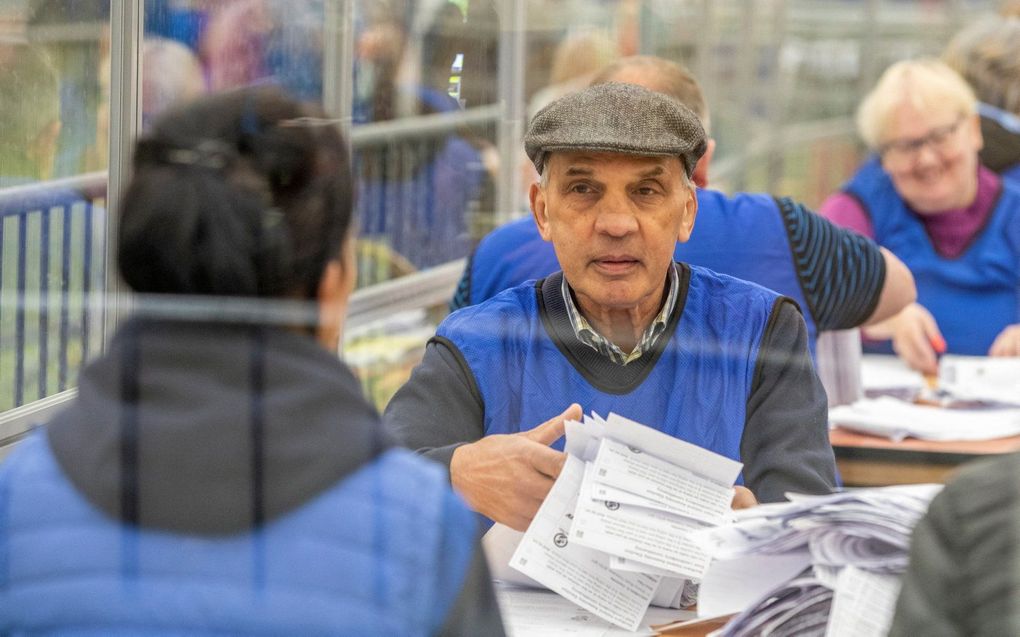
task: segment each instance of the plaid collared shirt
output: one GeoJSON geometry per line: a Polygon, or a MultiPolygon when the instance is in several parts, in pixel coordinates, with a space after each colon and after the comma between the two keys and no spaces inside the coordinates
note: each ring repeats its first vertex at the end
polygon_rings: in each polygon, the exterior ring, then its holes
{"type": "Polygon", "coordinates": [[[668,270],[668,281],[669,289],[666,301],[651,325],[646,329],[637,345],[628,355],[616,345],[597,332],[581,314],[573,300],[570,288],[565,277],[562,279],[561,289],[568,315],[575,334],[581,342],[591,347],[617,364],[625,365],[639,358],[654,345],[659,336],[665,331],[669,318],[674,310],[679,291],[678,278],[675,263],[668,270]]]}

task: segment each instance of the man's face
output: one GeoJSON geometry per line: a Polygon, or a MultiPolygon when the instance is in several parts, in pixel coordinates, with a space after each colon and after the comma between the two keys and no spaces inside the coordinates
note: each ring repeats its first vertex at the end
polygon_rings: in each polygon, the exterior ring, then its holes
{"type": "Polygon", "coordinates": [[[609,153],[555,152],[547,159],[545,169],[549,180],[544,187],[534,183],[530,193],[532,209],[542,237],[552,242],[561,267],[583,310],[594,307],[604,311],[639,311],[643,314],[657,311],[661,301],[669,265],[672,261],[676,241],[687,241],[692,230],[698,203],[691,189],[686,186],[681,161],[676,157],[643,157],[609,153]]]}

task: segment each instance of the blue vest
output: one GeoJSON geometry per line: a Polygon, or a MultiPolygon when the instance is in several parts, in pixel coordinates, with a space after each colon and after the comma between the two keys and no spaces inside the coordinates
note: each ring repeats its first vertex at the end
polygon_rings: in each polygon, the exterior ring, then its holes
{"type": "MultiPolygon", "coordinates": [[[[664,337],[670,339],[646,376],[622,391],[610,391],[578,369],[571,355],[551,336],[547,322],[552,320],[541,298],[542,290],[531,283],[504,291],[484,304],[467,307],[447,317],[436,334],[451,341],[465,358],[484,402],[484,434],[513,433],[539,424],[561,412],[572,401],[604,416],[611,411],[735,460],[740,460],[740,446],[758,353],[767,324],[778,295],[762,287],[692,266],[685,300],[682,288],[677,311],[664,337]]],[[[557,290],[562,274],[549,277],[557,290]]],[[[553,446],[562,450],[563,440],[553,446]]]]}
{"type": "Polygon", "coordinates": [[[917,215],[908,208],[895,189],[892,180],[874,157],[862,166],[844,189],[861,203],[873,224],[876,241],[899,257],[913,273],[918,291],[918,302],[932,313],[945,337],[949,353],[985,356],[996,336],[1008,325],[1020,321],[1018,302],[1020,295],[1020,186],[1004,179],[1000,196],[989,219],[964,253],[955,258],[947,258],[937,252],[917,215]]]}
{"type": "MultiPolygon", "coordinates": [[[[697,189],[699,207],[693,233],[688,243],[677,243],[674,259],[759,284],[793,299],[802,308],[807,326],[809,348],[814,358],[817,329],[804,295],[781,214],[774,199],[765,194],[740,194],[730,197],[715,190],[697,189]]],[[[559,265],[551,244],[543,241],[533,220],[529,217],[509,223],[493,231],[480,242],[472,259],[470,289],[470,303],[480,303],[504,290],[529,280],[542,278],[558,270],[559,265]]]]}
{"type": "Polygon", "coordinates": [[[432,635],[438,632],[460,589],[470,558],[473,515],[455,501],[442,471],[402,450],[390,450],[295,510],[250,533],[226,536],[186,536],[116,523],[84,499],[58,466],[44,433],[39,432],[24,442],[0,468],[0,634],[36,633],[85,635],[148,634],[432,635]]]}

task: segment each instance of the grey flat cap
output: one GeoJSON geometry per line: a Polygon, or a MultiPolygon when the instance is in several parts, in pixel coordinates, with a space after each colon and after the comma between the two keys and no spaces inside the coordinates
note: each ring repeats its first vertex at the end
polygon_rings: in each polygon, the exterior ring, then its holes
{"type": "Polygon", "coordinates": [[[675,156],[680,158],[689,178],[707,147],[706,134],[697,115],[679,102],[663,94],[630,84],[611,82],[596,85],[560,98],[539,111],[533,119],[524,138],[526,152],[538,171],[542,173],[547,154],[556,151],[592,151],[647,156],[675,156]]]}

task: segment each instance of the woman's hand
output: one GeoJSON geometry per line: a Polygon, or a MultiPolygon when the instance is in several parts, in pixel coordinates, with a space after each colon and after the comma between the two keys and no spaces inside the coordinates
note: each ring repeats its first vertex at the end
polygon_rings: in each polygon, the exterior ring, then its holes
{"type": "Polygon", "coordinates": [[[926,375],[936,375],[938,370],[937,354],[943,353],[946,349],[946,344],[934,318],[929,311],[917,303],[912,303],[892,318],[870,327],[864,328],[864,334],[871,339],[891,339],[893,349],[908,366],[926,375]]]}
{"type": "Polygon", "coordinates": [[[989,356],[1008,357],[1020,356],[1020,323],[1007,326],[1002,330],[993,343],[988,353],[989,356]]]}

